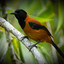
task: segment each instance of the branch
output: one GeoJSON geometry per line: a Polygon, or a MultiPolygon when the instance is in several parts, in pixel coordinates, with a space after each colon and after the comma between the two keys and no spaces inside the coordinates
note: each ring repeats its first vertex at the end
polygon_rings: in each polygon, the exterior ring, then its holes
{"type": "MultiPolygon", "coordinates": [[[[29,49],[32,44],[26,37],[23,41],[22,38],[25,36],[16,29],[8,22],[4,19],[0,17],[0,25],[6,29],[6,30],[10,32],[18,38],[18,40],[20,40],[21,41],[22,39],[22,43],[29,49]]],[[[34,46],[31,50],[32,53],[39,64],[46,64],[47,63],[44,58],[40,53],[34,46]]]]}

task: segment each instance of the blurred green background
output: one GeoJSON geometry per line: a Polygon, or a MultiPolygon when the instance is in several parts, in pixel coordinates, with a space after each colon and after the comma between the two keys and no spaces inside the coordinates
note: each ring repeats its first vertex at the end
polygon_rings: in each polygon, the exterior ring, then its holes
{"type": "MultiPolygon", "coordinates": [[[[16,29],[19,30],[20,32],[24,34],[23,30],[21,29],[21,27],[19,26],[17,19],[13,16],[10,13],[16,10],[16,9],[22,9],[26,11],[30,17],[32,17],[40,21],[43,24],[46,26],[47,23],[49,23],[50,26],[50,28],[47,28],[51,30],[53,35],[53,34],[54,40],[58,47],[62,50],[63,53],[64,53],[64,7],[63,7],[63,2],[59,0],[59,1],[58,0],[2,0],[3,1],[3,6],[1,5],[2,4],[0,0],[0,17],[4,17],[4,15],[2,13],[3,10],[2,10],[2,7],[4,6],[7,11],[6,12],[7,12],[7,19],[16,29]],[[5,4],[6,6],[4,6],[5,4]],[[50,28],[51,28],[51,29],[50,28]]],[[[21,64],[21,60],[24,64],[37,64],[37,62],[36,59],[34,57],[31,52],[29,52],[29,50],[21,42],[18,41],[18,39],[11,34],[10,34],[12,38],[12,43],[11,45],[14,52],[15,56],[18,60],[16,60],[16,62],[17,64],[21,64]]],[[[37,45],[38,47],[37,49],[38,49],[38,51],[42,54],[42,56],[44,56],[45,61],[46,60],[47,64],[63,64],[64,63],[63,59],[60,56],[56,51],[54,52],[54,50],[53,50],[52,46],[49,44],[48,43],[41,43],[37,45]],[[55,57],[55,54],[57,57],[55,57]]],[[[5,64],[15,64],[15,63],[13,63],[12,57],[11,57],[10,50],[8,46],[9,46],[7,42],[7,39],[6,39],[6,33],[5,33],[5,29],[0,26],[0,59],[3,59],[1,61],[2,64],[6,63],[5,64]],[[4,55],[4,58],[3,58],[4,55]]],[[[33,43],[36,43],[36,42],[30,39],[30,41],[32,41],[33,43]]]]}

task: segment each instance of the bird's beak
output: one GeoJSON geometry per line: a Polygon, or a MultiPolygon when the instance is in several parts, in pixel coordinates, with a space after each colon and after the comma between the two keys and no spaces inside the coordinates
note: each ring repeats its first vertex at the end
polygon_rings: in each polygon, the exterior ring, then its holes
{"type": "Polygon", "coordinates": [[[15,14],[15,12],[11,12],[13,13],[9,13],[11,14],[15,14]]]}

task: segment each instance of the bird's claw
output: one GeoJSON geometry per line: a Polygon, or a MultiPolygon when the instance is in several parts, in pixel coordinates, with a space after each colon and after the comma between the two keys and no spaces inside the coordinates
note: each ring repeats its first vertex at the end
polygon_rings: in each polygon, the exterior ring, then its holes
{"type": "Polygon", "coordinates": [[[37,48],[38,47],[34,44],[35,45],[31,45],[29,50],[30,52],[32,48],[35,47],[37,48]]]}
{"type": "Polygon", "coordinates": [[[21,41],[25,39],[25,38],[30,39],[26,36],[24,36],[21,41]]]}

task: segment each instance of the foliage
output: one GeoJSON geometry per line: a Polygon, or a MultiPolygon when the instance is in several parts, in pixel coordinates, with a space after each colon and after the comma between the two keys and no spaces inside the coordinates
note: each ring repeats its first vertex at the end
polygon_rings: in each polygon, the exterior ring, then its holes
{"type": "MultiPolygon", "coordinates": [[[[11,24],[21,32],[24,34],[24,33],[18,23],[15,17],[10,15],[10,13],[14,11],[14,10],[19,8],[21,9],[25,9],[23,10],[27,11],[28,14],[32,17],[38,20],[45,25],[47,21],[48,22],[49,22],[51,26],[52,31],[54,36],[54,39],[56,43],[63,52],[64,52],[64,48],[63,50],[64,46],[64,43],[63,45],[64,41],[64,27],[63,29],[64,25],[62,24],[64,24],[63,20],[64,22],[63,11],[63,5],[60,5],[63,3],[58,2],[60,3],[56,2],[54,4],[53,0],[49,1],[50,0],[42,0],[44,1],[40,0],[13,0],[15,1],[11,1],[11,3],[9,1],[7,4],[8,20],[11,24]],[[55,5],[58,4],[58,6],[55,5]],[[56,8],[57,6],[58,10],[56,8]],[[12,3],[12,6],[11,4],[12,3]]],[[[13,47],[17,57],[22,60],[25,64],[37,64],[37,62],[33,56],[31,52],[29,52],[29,50],[20,42],[14,37],[12,37],[13,41],[12,42],[13,47]]],[[[37,48],[39,51],[44,57],[45,60],[46,58],[47,63],[49,64],[53,64],[57,61],[55,61],[52,53],[53,52],[55,51],[52,51],[52,48],[50,44],[44,43],[40,43],[39,45],[38,43],[38,48],[37,48]]],[[[6,57],[7,61],[6,62],[10,64],[12,63],[11,60],[10,55],[8,50],[7,52],[6,36],[5,38],[6,34],[5,36],[5,31],[1,26],[0,29],[0,60],[1,58],[4,54],[6,51],[7,53],[6,52],[6,57]]],[[[61,64],[62,64],[61,62],[61,58],[60,61],[57,62],[61,64]]],[[[36,43],[36,42],[30,39],[32,42],[36,43]]],[[[60,58],[59,54],[57,59],[58,59],[60,58]]],[[[1,9],[0,7],[0,11],[1,13],[1,9]]],[[[0,12],[0,16],[2,16],[1,14],[0,12]]]]}

